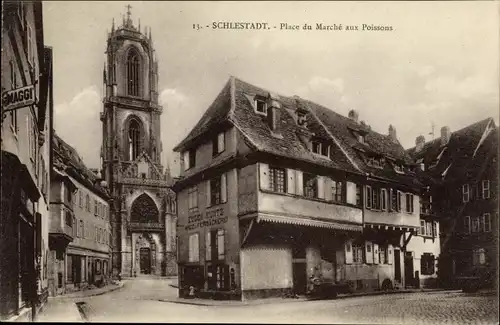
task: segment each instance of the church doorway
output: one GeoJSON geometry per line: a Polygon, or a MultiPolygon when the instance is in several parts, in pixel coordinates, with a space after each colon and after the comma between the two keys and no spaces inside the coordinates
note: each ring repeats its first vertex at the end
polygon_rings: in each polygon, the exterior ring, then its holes
{"type": "Polygon", "coordinates": [[[143,274],[150,274],[151,272],[151,249],[147,247],[142,247],[144,248],[140,248],[140,273],[143,274]]]}

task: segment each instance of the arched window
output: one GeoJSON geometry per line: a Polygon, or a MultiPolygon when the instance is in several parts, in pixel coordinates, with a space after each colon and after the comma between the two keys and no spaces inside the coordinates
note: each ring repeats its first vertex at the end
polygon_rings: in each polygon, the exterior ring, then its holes
{"type": "Polygon", "coordinates": [[[140,138],[141,130],[139,122],[135,119],[131,119],[128,130],[128,145],[129,159],[131,160],[135,160],[139,154],[140,146],[140,138]]]}
{"type": "Polygon", "coordinates": [[[154,223],[159,222],[159,212],[157,208],[155,203],[151,197],[146,194],[142,194],[133,202],[131,210],[131,219],[130,217],[131,222],[154,223]]]}
{"type": "Polygon", "coordinates": [[[126,64],[127,68],[127,94],[131,96],[139,96],[139,90],[140,70],[140,66],[139,55],[136,50],[133,49],[128,52],[126,64]]]}

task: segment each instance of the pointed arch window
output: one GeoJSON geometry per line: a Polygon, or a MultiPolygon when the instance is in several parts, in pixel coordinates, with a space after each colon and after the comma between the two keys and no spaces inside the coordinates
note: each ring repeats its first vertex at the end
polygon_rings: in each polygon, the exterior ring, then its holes
{"type": "Polygon", "coordinates": [[[135,160],[139,154],[140,146],[140,126],[139,122],[135,119],[132,119],[130,122],[128,132],[128,146],[129,156],[130,160],[135,160]]]}
{"type": "Polygon", "coordinates": [[[140,64],[139,55],[136,50],[133,49],[128,52],[126,65],[127,67],[127,94],[131,96],[139,96],[139,88],[140,64]]]}
{"type": "Polygon", "coordinates": [[[155,203],[151,197],[146,194],[141,194],[133,203],[132,205],[130,218],[131,222],[146,223],[155,223],[159,222],[159,212],[157,208],[155,203]]]}

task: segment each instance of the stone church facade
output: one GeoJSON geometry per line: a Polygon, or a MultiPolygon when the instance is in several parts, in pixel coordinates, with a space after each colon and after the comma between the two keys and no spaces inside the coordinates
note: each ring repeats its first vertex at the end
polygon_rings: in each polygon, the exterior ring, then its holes
{"type": "Polygon", "coordinates": [[[101,151],[103,174],[113,196],[111,225],[112,259],[113,276],[119,273],[123,276],[137,276],[142,274],[173,275],[177,273],[176,254],[176,219],[175,194],[171,189],[173,180],[168,169],[164,171],[161,161],[162,150],[160,120],[162,108],[158,103],[158,65],[155,57],[150,30],[143,32],[132,23],[129,11],[121,26],[115,29],[114,21],[107,40],[106,61],[103,72],[104,86],[103,112],[100,117],[103,129],[103,140],[101,151]]]}

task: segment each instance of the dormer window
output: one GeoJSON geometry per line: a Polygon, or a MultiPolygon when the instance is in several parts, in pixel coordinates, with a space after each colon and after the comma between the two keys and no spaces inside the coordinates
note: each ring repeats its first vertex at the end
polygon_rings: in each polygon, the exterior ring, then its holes
{"type": "Polygon", "coordinates": [[[330,156],[330,145],[328,144],[322,143],[317,141],[313,141],[312,144],[312,152],[323,156],[328,157],[330,156]]]}
{"type": "Polygon", "coordinates": [[[395,171],[398,173],[404,173],[404,165],[402,164],[395,163],[394,166],[395,171]]]}
{"type": "Polygon", "coordinates": [[[297,113],[297,124],[300,126],[306,127],[306,117],[305,113],[299,112],[301,113],[297,113]]]}
{"type": "Polygon", "coordinates": [[[312,144],[312,150],[314,153],[321,154],[321,143],[313,141],[312,144]]]}
{"type": "Polygon", "coordinates": [[[259,114],[267,116],[267,105],[265,101],[261,99],[255,99],[255,110],[257,114],[259,114]]]}
{"type": "Polygon", "coordinates": [[[365,136],[360,134],[357,135],[358,142],[362,143],[363,145],[365,142],[365,136]]]}

